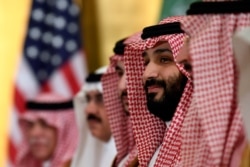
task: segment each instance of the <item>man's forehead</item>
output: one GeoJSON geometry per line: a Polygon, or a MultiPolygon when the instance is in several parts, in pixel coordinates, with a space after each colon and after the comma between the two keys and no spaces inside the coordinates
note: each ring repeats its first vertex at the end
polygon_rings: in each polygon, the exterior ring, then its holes
{"type": "Polygon", "coordinates": [[[96,89],[97,90],[93,90],[86,92],[86,95],[91,96],[102,95],[102,91],[101,93],[100,91],[96,89]]]}
{"type": "Polygon", "coordinates": [[[160,41],[158,42],[151,48],[146,49],[143,53],[143,57],[145,55],[154,53],[156,50],[161,49],[166,49],[171,52],[172,52],[171,46],[170,45],[168,41],[160,41]]]}
{"type": "Polygon", "coordinates": [[[40,119],[24,119],[20,120],[24,123],[29,124],[47,124],[47,121],[42,118],[38,118],[40,119]]]}

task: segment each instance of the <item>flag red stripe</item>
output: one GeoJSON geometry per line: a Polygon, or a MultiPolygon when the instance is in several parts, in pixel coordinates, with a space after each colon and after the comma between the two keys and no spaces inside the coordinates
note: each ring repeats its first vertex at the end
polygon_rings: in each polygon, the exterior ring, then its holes
{"type": "Polygon", "coordinates": [[[10,139],[8,140],[8,144],[9,150],[8,148],[9,152],[9,157],[11,162],[14,163],[16,158],[17,151],[15,146],[12,140],[10,139]]]}
{"type": "Polygon", "coordinates": [[[52,90],[48,82],[48,81],[44,83],[41,88],[41,92],[51,92],[52,90]]]}
{"type": "Polygon", "coordinates": [[[19,113],[21,113],[25,112],[25,102],[24,98],[18,88],[15,86],[14,91],[14,103],[19,113]]]}
{"type": "Polygon", "coordinates": [[[65,77],[72,92],[72,94],[76,94],[79,91],[80,87],[76,80],[75,75],[71,68],[71,67],[69,62],[67,63],[62,67],[62,71],[64,76],[65,77]]]}

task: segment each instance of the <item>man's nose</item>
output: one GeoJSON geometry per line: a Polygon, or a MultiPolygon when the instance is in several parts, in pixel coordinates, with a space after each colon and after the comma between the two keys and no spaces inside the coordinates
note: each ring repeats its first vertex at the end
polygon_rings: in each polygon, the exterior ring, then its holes
{"type": "Polygon", "coordinates": [[[30,134],[33,136],[37,136],[41,134],[43,129],[42,126],[37,123],[35,123],[32,128],[31,127],[30,134]]]}
{"type": "Polygon", "coordinates": [[[145,70],[143,74],[143,80],[144,82],[149,79],[156,78],[157,78],[159,74],[159,70],[158,72],[159,68],[152,62],[150,62],[145,68],[145,70]]]}
{"type": "Polygon", "coordinates": [[[89,101],[85,109],[86,114],[96,114],[98,111],[97,106],[94,100],[90,100],[92,101],[89,101]]]}

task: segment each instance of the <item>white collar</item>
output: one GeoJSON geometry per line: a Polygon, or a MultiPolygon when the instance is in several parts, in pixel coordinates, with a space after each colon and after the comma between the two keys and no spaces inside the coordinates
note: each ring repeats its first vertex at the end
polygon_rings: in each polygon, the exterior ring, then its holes
{"type": "Polygon", "coordinates": [[[50,164],[51,166],[50,160],[46,160],[48,161],[44,161],[42,165],[42,167],[50,167],[50,164]]]}

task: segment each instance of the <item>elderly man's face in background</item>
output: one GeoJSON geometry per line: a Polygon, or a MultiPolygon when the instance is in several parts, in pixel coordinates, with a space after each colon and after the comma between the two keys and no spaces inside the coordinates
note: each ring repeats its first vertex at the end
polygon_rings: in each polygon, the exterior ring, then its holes
{"type": "Polygon", "coordinates": [[[128,106],[127,90],[126,83],[126,76],[124,64],[122,61],[118,61],[116,67],[115,66],[116,70],[116,74],[117,73],[119,77],[118,86],[118,90],[119,96],[122,102],[123,108],[126,114],[129,115],[128,106]]]}
{"type": "Polygon", "coordinates": [[[85,111],[86,116],[88,124],[88,125],[93,136],[94,136],[101,140],[106,142],[110,139],[111,135],[111,132],[109,124],[107,115],[106,110],[104,106],[103,98],[102,93],[97,90],[93,90],[86,93],[87,105],[85,111]]]}
{"type": "Polygon", "coordinates": [[[187,80],[185,76],[181,73],[175,63],[171,47],[167,41],[160,41],[152,48],[148,49],[143,52],[143,56],[145,69],[143,76],[144,87],[147,99],[147,104],[149,111],[160,118],[164,121],[170,121],[174,114],[181,97],[187,80]]]}
{"type": "Polygon", "coordinates": [[[22,122],[24,125],[26,133],[27,140],[29,144],[31,154],[37,159],[43,161],[51,158],[52,154],[53,154],[56,147],[57,139],[57,132],[55,128],[47,124],[44,120],[40,119],[39,120],[32,122],[31,122],[27,120],[22,120],[22,122]]]}

